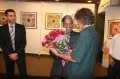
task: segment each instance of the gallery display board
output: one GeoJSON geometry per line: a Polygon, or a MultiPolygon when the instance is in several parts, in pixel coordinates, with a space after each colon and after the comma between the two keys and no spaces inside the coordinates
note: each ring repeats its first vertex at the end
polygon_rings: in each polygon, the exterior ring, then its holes
{"type": "MultiPolygon", "coordinates": [[[[65,3],[43,2],[25,2],[9,1],[1,1],[0,4],[0,10],[5,10],[10,8],[15,10],[16,12],[17,18],[16,22],[19,23],[21,23],[21,13],[28,13],[28,15],[32,13],[32,16],[36,15],[35,20],[36,18],[35,25],[37,25],[31,28],[28,28],[27,26],[26,30],[27,44],[25,49],[26,53],[39,54],[37,55],[44,54],[48,55],[49,54],[48,51],[50,50],[41,46],[41,43],[45,35],[49,33],[52,29],[46,28],[46,15],[47,13],[60,14],[61,18],[61,20],[63,16],[68,15],[66,14],[73,16],[71,15],[75,14],[76,10],[77,10],[83,7],[88,8],[90,8],[94,13],[95,8],[95,4],[89,4],[73,3],[65,3]]],[[[62,29],[62,25],[61,23],[61,28],[59,29],[62,29]]]]}

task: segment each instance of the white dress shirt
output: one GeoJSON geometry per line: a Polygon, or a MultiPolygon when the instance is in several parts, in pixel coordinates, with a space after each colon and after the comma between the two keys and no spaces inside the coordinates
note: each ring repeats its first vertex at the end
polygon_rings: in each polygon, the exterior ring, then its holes
{"type": "Polygon", "coordinates": [[[9,29],[9,33],[11,31],[11,27],[9,26],[13,26],[13,30],[15,35],[15,23],[12,25],[8,24],[9,29]]]}
{"type": "Polygon", "coordinates": [[[111,41],[110,48],[110,53],[113,58],[117,60],[120,60],[120,34],[118,34],[114,36],[111,41]]]}
{"type": "MultiPolygon", "coordinates": [[[[14,35],[14,42],[12,42],[12,46],[13,50],[15,50],[15,23],[11,25],[9,24],[8,23],[9,31],[10,35],[11,34],[11,30],[13,30],[13,35],[14,33],[13,37],[14,35]],[[12,25],[12,29],[11,27],[12,25]]],[[[12,41],[12,39],[10,40],[12,41]]]]}

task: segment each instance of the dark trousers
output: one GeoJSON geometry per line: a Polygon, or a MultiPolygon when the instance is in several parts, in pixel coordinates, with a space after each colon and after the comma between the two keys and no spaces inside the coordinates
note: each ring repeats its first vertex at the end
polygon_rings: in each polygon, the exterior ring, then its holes
{"type": "Polygon", "coordinates": [[[120,61],[115,59],[114,60],[115,64],[114,67],[113,67],[109,65],[108,70],[108,79],[117,79],[118,76],[118,79],[120,79],[120,61]]]}
{"type": "Polygon", "coordinates": [[[9,58],[5,58],[6,69],[7,75],[7,79],[14,79],[14,65],[16,61],[16,65],[17,64],[20,76],[20,79],[28,79],[27,76],[26,70],[26,66],[25,57],[21,57],[17,59],[19,60],[14,61],[12,60],[8,57],[9,58]]]}
{"type": "Polygon", "coordinates": [[[68,77],[56,76],[58,75],[51,74],[50,79],[68,79],[68,77]]]}

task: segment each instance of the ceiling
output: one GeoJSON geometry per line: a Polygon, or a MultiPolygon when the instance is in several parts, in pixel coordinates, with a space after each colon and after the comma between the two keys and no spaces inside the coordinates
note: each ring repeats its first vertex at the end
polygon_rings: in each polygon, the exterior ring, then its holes
{"type": "MultiPolygon", "coordinates": [[[[1,0],[4,1],[16,1],[29,2],[35,2],[44,1],[51,2],[55,2],[57,1],[53,0],[1,0]]],[[[60,0],[58,1],[57,2],[65,2],[76,3],[89,3],[87,1],[89,0],[60,0]]],[[[91,0],[92,2],[90,3],[97,3],[101,0],[91,0]]]]}

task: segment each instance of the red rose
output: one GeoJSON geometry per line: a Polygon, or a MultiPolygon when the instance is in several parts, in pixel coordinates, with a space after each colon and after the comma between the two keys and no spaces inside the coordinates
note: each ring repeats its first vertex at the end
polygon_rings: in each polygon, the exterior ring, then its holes
{"type": "Polygon", "coordinates": [[[58,30],[56,30],[56,34],[60,34],[60,31],[58,30]]]}
{"type": "Polygon", "coordinates": [[[46,37],[44,38],[49,39],[49,36],[47,35],[44,36],[46,37]]]}
{"type": "Polygon", "coordinates": [[[54,35],[50,32],[49,35],[51,37],[54,35]]]}
{"type": "Polygon", "coordinates": [[[58,37],[58,34],[53,35],[56,37],[54,38],[58,37]]]}
{"type": "Polygon", "coordinates": [[[51,45],[51,43],[48,43],[48,47],[52,46],[51,45]]]}
{"type": "Polygon", "coordinates": [[[64,30],[59,30],[61,34],[65,35],[64,34],[64,30]]]}
{"type": "Polygon", "coordinates": [[[54,29],[51,33],[54,35],[55,33],[56,35],[56,31],[54,29]]]}
{"type": "Polygon", "coordinates": [[[54,40],[58,35],[59,34],[57,34],[56,34],[52,36],[54,40]]]}
{"type": "Polygon", "coordinates": [[[46,44],[46,43],[42,41],[42,46],[45,46],[46,44]]]}
{"type": "Polygon", "coordinates": [[[56,42],[52,42],[52,46],[55,47],[56,46],[56,42]]]}

